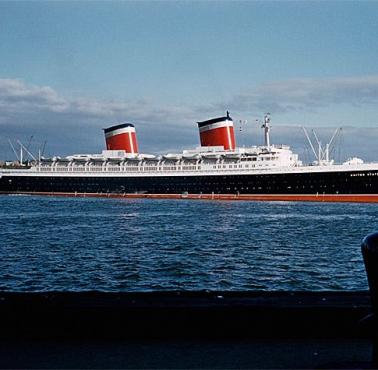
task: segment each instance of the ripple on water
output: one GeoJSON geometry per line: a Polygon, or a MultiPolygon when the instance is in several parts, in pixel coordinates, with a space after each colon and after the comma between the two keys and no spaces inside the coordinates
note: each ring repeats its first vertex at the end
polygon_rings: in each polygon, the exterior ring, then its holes
{"type": "Polygon", "coordinates": [[[29,291],[64,290],[141,291],[180,289],[269,290],[347,290],[366,289],[367,285],[359,246],[363,236],[378,229],[377,207],[371,204],[333,204],[274,202],[211,202],[178,200],[131,200],[119,199],[19,197],[0,196],[0,217],[2,221],[0,232],[0,290],[29,291]]]}

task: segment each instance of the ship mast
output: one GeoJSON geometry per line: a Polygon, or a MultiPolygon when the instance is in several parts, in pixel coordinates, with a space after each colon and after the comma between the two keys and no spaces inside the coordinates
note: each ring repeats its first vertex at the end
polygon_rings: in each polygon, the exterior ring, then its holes
{"type": "Polygon", "coordinates": [[[333,160],[330,159],[330,153],[334,146],[334,142],[336,137],[340,134],[341,130],[341,128],[337,128],[334,132],[329,142],[326,144],[324,150],[321,141],[319,140],[315,130],[312,130],[312,133],[315,139],[318,149],[317,153],[310,137],[305,128],[306,127],[302,127],[309,144],[316,159],[314,164],[321,165],[328,165],[333,163],[333,160]]]}
{"type": "Polygon", "coordinates": [[[270,129],[270,113],[265,113],[262,128],[264,128],[264,132],[265,146],[269,148],[270,146],[270,133],[269,135],[270,129]]]}

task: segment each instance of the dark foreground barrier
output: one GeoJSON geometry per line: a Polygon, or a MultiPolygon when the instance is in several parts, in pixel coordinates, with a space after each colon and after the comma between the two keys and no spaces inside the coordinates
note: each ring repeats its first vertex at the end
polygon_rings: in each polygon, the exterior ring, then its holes
{"type": "Polygon", "coordinates": [[[359,321],[371,312],[369,292],[215,292],[103,293],[96,292],[76,293],[0,293],[0,367],[15,368],[371,368],[371,327],[359,321]]]}
{"type": "Polygon", "coordinates": [[[351,338],[367,336],[367,330],[359,324],[359,320],[371,312],[368,292],[299,292],[295,293],[285,292],[180,292],[120,293],[102,293],[96,292],[74,293],[53,292],[51,293],[0,293],[0,321],[1,325],[0,338],[11,338],[38,339],[48,338],[115,339],[130,339],[207,338],[211,339],[234,338],[294,338],[317,337],[326,338],[343,337],[351,338]]]}

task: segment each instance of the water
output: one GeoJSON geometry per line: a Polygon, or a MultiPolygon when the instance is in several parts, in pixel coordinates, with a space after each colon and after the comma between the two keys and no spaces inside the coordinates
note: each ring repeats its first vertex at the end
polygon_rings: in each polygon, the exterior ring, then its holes
{"type": "Polygon", "coordinates": [[[14,291],[85,290],[118,291],[189,290],[352,290],[368,289],[360,249],[361,240],[366,234],[378,230],[377,204],[336,204],[273,202],[239,202],[175,200],[144,200],[38,197],[28,196],[0,196],[0,290],[14,291]]]}

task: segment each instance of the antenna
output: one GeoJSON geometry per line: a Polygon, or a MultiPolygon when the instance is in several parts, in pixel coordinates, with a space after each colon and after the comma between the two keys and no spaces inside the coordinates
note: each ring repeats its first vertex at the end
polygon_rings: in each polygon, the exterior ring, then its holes
{"type": "Polygon", "coordinates": [[[323,156],[322,145],[318,138],[314,129],[312,129],[312,132],[315,138],[318,145],[318,155],[317,157],[318,159],[319,164],[323,158],[322,158],[323,156]]]}
{"type": "Polygon", "coordinates": [[[36,162],[36,159],[32,153],[18,140],[17,141],[20,146],[20,150],[21,156],[20,154],[21,159],[21,163],[22,163],[22,159],[23,149],[25,150],[28,155],[30,155],[36,162]]]}
{"type": "Polygon", "coordinates": [[[307,139],[312,150],[315,157],[315,158],[319,160],[318,157],[318,156],[314,148],[314,147],[305,127],[302,127],[303,130],[307,139]]]}
{"type": "Polygon", "coordinates": [[[330,147],[332,151],[333,150],[335,145],[333,145],[333,143],[336,138],[341,132],[342,128],[337,128],[334,132],[332,136],[330,141],[329,142],[326,146],[326,160],[329,161],[330,149],[330,147]]]}
{"type": "Polygon", "coordinates": [[[336,130],[335,129],[334,138],[330,144],[330,149],[329,147],[330,153],[330,155],[334,153],[335,157],[336,155],[338,156],[338,160],[340,163],[342,159],[341,158],[340,152],[342,148],[342,139],[343,129],[344,128],[340,127],[336,130]]]}
{"type": "Polygon", "coordinates": [[[17,153],[17,152],[14,147],[10,139],[8,139],[8,141],[12,149],[12,150],[16,157],[19,162],[20,160],[20,159],[17,153]]]}
{"type": "Polygon", "coordinates": [[[31,135],[27,144],[25,148],[27,151],[28,152],[29,152],[30,146],[33,139],[33,135],[31,135]]]}
{"type": "Polygon", "coordinates": [[[47,142],[46,139],[43,144],[42,150],[41,153],[42,158],[43,157],[45,150],[47,142]]]}

